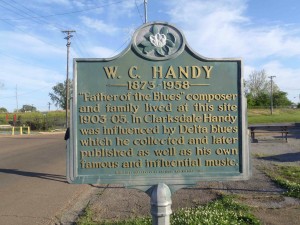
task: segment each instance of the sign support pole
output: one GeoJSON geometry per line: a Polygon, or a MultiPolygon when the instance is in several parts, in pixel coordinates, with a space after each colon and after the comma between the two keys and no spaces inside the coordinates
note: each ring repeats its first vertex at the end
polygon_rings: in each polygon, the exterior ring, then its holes
{"type": "Polygon", "coordinates": [[[170,225],[170,215],[172,212],[171,207],[172,203],[171,196],[171,192],[169,188],[166,184],[162,183],[158,183],[160,184],[151,187],[147,192],[147,194],[151,197],[150,201],[151,205],[152,225],[170,225]]]}

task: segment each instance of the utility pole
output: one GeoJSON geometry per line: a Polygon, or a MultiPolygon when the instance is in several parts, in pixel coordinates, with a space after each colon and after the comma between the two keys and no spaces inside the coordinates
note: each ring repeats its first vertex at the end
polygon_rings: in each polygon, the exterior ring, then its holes
{"type": "Polygon", "coordinates": [[[144,14],[145,22],[143,23],[147,23],[147,5],[148,1],[146,0],[144,0],[144,14]]]}
{"type": "Polygon", "coordinates": [[[16,84],[16,100],[17,112],[18,114],[18,88],[16,84]]]}
{"type": "Polygon", "coordinates": [[[64,30],[61,32],[66,33],[67,36],[63,39],[66,39],[67,41],[67,45],[66,43],[67,49],[67,61],[66,84],[66,128],[70,127],[69,126],[68,116],[69,100],[69,49],[71,44],[70,39],[71,38],[74,36],[70,34],[74,33],[72,32],[77,32],[74,30],[64,30]]]}
{"type": "Polygon", "coordinates": [[[49,101],[48,103],[48,111],[50,111],[50,107],[51,103],[49,101]]]}
{"type": "Polygon", "coordinates": [[[277,77],[275,76],[269,76],[269,77],[271,80],[271,86],[270,101],[270,106],[271,116],[273,113],[273,78],[277,77]]]}

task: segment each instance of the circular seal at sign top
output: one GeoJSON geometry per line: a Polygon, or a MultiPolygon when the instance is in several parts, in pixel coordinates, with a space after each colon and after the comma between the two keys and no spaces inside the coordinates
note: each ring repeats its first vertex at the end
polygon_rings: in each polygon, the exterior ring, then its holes
{"type": "Polygon", "coordinates": [[[176,28],[168,23],[155,22],[145,24],[135,31],[133,38],[133,48],[137,54],[144,58],[157,61],[162,60],[166,60],[177,57],[184,49],[184,37],[180,31],[176,28]]]}

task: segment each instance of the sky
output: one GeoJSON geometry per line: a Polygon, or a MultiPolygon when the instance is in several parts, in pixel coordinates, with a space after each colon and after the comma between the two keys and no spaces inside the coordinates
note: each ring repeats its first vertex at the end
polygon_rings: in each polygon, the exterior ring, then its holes
{"type": "MultiPolygon", "coordinates": [[[[55,110],[59,109],[50,99],[49,94],[57,83],[62,83],[66,80],[67,50],[64,30],[74,30],[70,48],[69,77],[73,77],[73,58],[109,58],[118,54],[129,45],[134,31],[144,23],[144,0],[7,0],[0,0],[0,107],[5,107],[10,113],[24,105],[31,105],[42,111],[55,110]]],[[[291,101],[296,103],[300,102],[300,0],[294,0],[162,0],[147,0],[147,18],[148,22],[158,21],[170,23],[182,31],[190,47],[200,55],[211,58],[241,58],[243,62],[243,73],[246,80],[251,72],[264,69],[268,76],[276,76],[273,80],[279,86],[280,90],[288,93],[288,97],[291,101]]]]}

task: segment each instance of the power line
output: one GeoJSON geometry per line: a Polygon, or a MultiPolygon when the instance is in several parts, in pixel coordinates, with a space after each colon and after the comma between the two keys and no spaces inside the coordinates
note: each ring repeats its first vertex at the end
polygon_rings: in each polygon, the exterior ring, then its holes
{"type": "MultiPolygon", "coordinates": [[[[6,4],[4,5],[0,5],[0,7],[1,7],[8,10],[9,11],[14,12],[12,13],[16,14],[20,16],[24,16],[22,14],[18,13],[19,12],[12,10],[14,9],[18,9],[17,8],[13,6],[13,5],[8,2],[2,0],[0,1],[6,4]],[[11,6],[11,8],[9,7],[7,6],[11,6]],[[12,7],[13,9],[11,9],[12,7]]],[[[28,15],[27,12],[26,14],[28,15]]],[[[21,9],[20,11],[22,11],[21,9]]]]}
{"type": "MultiPolygon", "coordinates": [[[[59,30],[63,29],[61,28],[63,27],[58,27],[58,26],[48,22],[48,21],[42,18],[41,17],[41,16],[32,10],[18,3],[13,0],[10,1],[16,4],[15,5],[10,3],[3,0],[0,0],[3,2],[8,5],[12,8],[16,10],[16,11],[9,9],[9,11],[10,11],[17,15],[24,16],[24,14],[29,16],[30,20],[37,23],[42,24],[46,24],[49,26],[51,26],[59,30]],[[22,14],[19,13],[21,12],[22,14]],[[36,16],[31,16],[34,15],[36,16]],[[22,9],[23,8],[25,9],[22,9]],[[30,12],[27,12],[28,11],[30,12]]],[[[0,6],[8,9],[9,8],[0,5],[0,6]]],[[[15,20],[13,19],[12,19],[10,20],[15,20]]],[[[3,21],[5,21],[4,19],[3,21]]]]}
{"type": "Polygon", "coordinates": [[[126,45],[131,38],[130,36],[129,36],[118,49],[115,50],[111,56],[111,57],[115,55],[122,47],[126,45]]]}
{"type": "Polygon", "coordinates": [[[78,49],[82,56],[85,55],[88,55],[86,54],[84,54],[83,50],[82,50],[83,48],[86,53],[88,52],[86,52],[85,48],[86,49],[83,43],[79,37],[78,33],[76,32],[74,37],[75,37],[77,41],[75,43],[75,47],[76,45],[78,49]]]}
{"type": "MultiPolygon", "coordinates": [[[[14,2],[17,6],[19,6],[25,9],[31,13],[32,14],[30,14],[22,9],[19,8],[14,5],[9,3],[4,0],[0,0],[1,1],[15,9],[18,10],[17,12],[12,10],[7,7],[2,6],[15,14],[21,16],[21,18],[5,19],[5,18],[0,19],[4,22],[8,21],[27,20],[29,19],[34,22],[41,24],[46,24],[59,30],[63,30],[63,27],[53,23],[50,23],[48,20],[44,19],[50,17],[67,15],[71,14],[80,13],[106,7],[107,6],[117,4],[122,2],[126,0],[121,0],[114,2],[109,3],[94,7],[86,9],[74,11],[63,13],[59,13],[50,15],[42,16],[38,14],[32,10],[18,3],[13,0],[10,1],[14,2]],[[22,15],[18,12],[19,11],[23,13],[24,14],[29,16],[27,16],[22,15]]],[[[9,25],[13,26],[15,26],[9,23],[8,23],[9,25]]]]}
{"type": "Polygon", "coordinates": [[[50,66],[48,67],[46,67],[45,64],[43,65],[42,66],[32,62],[33,61],[29,61],[25,60],[29,58],[23,58],[25,57],[21,58],[15,56],[17,55],[13,55],[6,53],[8,52],[3,51],[3,49],[0,49],[0,54],[15,61],[22,62],[20,63],[25,63],[27,65],[35,66],[36,69],[37,65],[40,69],[46,70],[50,70],[54,68],[50,66]]]}
{"type": "MultiPolygon", "coordinates": [[[[40,92],[40,90],[44,90],[46,87],[45,85],[44,87],[37,89],[35,89],[31,91],[22,93],[18,93],[18,96],[25,96],[36,92],[40,92]]],[[[14,98],[17,96],[15,95],[11,95],[13,96],[0,97],[0,99],[5,99],[14,98]]],[[[48,85],[47,87],[49,87],[48,85]]]]}
{"type": "MultiPolygon", "coordinates": [[[[23,29],[21,29],[17,26],[16,25],[4,20],[1,21],[11,26],[15,28],[15,29],[20,31],[20,32],[24,33],[29,36],[45,44],[58,48],[58,46],[55,46],[53,43],[47,42],[43,39],[39,39],[38,36],[34,36],[29,33],[23,29]]],[[[30,15],[30,14],[19,8],[18,8],[11,4],[5,1],[1,0],[1,2],[11,6],[11,7],[20,11],[26,14],[26,15],[30,15]]],[[[51,26],[56,28],[57,29],[61,30],[60,28],[54,25],[40,19],[34,19],[34,22],[50,24],[51,26]]],[[[21,59],[16,58],[2,52],[1,54],[3,54],[9,57],[17,60],[22,62],[29,63],[21,59]]],[[[33,13],[37,15],[35,12],[30,9],[29,9],[24,6],[20,5],[20,6],[33,13]]],[[[14,14],[21,15],[21,14],[15,11],[10,9],[14,14]]],[[[10,0],[13,2],[17,4],[18,6],[18,3],[13,0],[10,0]]],[[[4,7],[4,8],[8,9],[8,7],[4,7]]],[[[4,6],[0,5],[2,7],[4,6]]],[[[30,64],[32,64],[31,62],[30,64]]]]}
{"type": "Polygon", "coordinates": [[[137,4],[137,1],[135,0],[135,5],[138,12],[140,18],[143,24],[143,17],[140,12],[139,7],[137,4]]]}
{"type": "Polygon", "coordinates": [[[58,48],[58,46],[56,46],[49,42],[47,42],[42,39],[40,39],[36,36],[34,36],[24,30],[19,28],[20,27],[16,27],[14,24],[8,23],[10,22],[4,21],[3,20],[1,21],[13,27],[17,30],[22,31],[20,32],[24,33],[29,36],[42,42],[42,43],[50,45],[54,47],[58,48]]]}
{"type": "Polygon", "coordinates": [[[108,6],[120,3],[127,0],[121,0],[114,2],[105,4],[100,6],[92,7],[94,8],[89,8],[81,10],[71,11],[72,12],[59,13],[53,14],[42,16],[35,16],[25,17],[10,19],[4,18],[0,18],[0,20],[21,20],[25,19],[40,18],[45,18],[57,16],[61,16],[73,14],[85,12],[94,10],[108,6]]]}
{"type": "Polygon", "coordinates": [[[16,86],[16,101],[17,111],[18,113],[18,93],[17,84],[16,86]]]}

